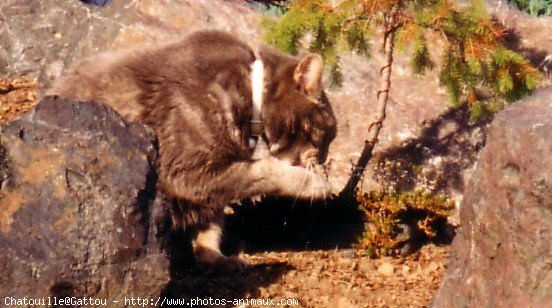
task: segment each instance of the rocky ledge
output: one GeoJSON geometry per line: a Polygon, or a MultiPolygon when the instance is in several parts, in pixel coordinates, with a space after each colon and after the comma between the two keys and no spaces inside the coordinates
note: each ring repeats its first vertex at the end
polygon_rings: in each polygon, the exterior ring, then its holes
{"type": "Polygon", "coordinates": [[[550,135],[552,129],[552,88],[539,91],[532,96],[506,109],[495,118],[490,128],[486,146],[482,151],[474,175],[466,188],[465,200],[460,211],[461,227],[453,243],[451,261],[448,271],[434,300],[433,307],[548,307],[552,301],[552,142],[550,135]]]}
{"type": "Polygon", "coordinates": [[[155,138],[150,129],[138,124],[127,124],[112,110],[92,102],[79,102],[47,96],[32,111],[0,127],[0,298],[34,298],[72,296],[79,298],[91,297],[106,300],[111,304],[133,295],[150,298],[160,296],[169,281],[169,260],[166,247],[169,236],[168,204],[155,188],[156,179],[155,164],[156,157],[155,138]]]}

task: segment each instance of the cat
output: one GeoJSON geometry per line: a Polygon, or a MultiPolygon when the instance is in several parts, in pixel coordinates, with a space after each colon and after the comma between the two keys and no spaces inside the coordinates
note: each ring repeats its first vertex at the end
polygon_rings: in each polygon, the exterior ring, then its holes
{"type": "Polygon", "coordinates": [[[160,163],[159,170],[159,187],[165,194],[176,201],[172,213],[174,226],[190,230],[193,234],[192,248],[197,261],[208,266],[232,270],[243,268],[245,263],[237,257],[225,257],[219,249],[225,209],[230,203],[260,195],[287,196],[314,200],[326,198],[330,192],[330,185],[326,178],[313,170],[312,166],[319,166],[326,160],[329,146],[336,134],[336,119],[321,84],[323,69],[322,57],[313,53],[299,58],[287,55],[263,45],[252,46],[228,33],[216,30],[202,30],[175,41],[123,51],[109,52],[87,58],[77,63],[56,81],[47,94],[73,99],[96,101],[112,107],[126,120],[140,122],[152,128],[158,139],[160,163]],[[270,154],[258,159],[253,157],[256,144],[264,141],[270,154]]]}

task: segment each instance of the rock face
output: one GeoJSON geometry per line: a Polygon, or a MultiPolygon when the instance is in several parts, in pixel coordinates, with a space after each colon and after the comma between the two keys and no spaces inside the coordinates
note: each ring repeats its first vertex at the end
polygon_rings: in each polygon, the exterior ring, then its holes
{"type": "Polygon", "coordinates": [[[110,301],[133,295],[151,298],[158,297],[169,281],[169,261],[166,251],[169,226],[167,204],[155,188],[156,178],[155,166],[156,152],[153,132],[140,124],[126,124],[114,111],[93,102],[79,102],[49,97],[41,101],[36,109],[16,120],[0,126],[0,297],[14,298],[60,296],[90,297],[108,300],[110,306],[119,306],[110,301]]]}
{"type": "Polygon", "coordinates": [[[154,0],[114,0],[104,7],[89,5],[77,0],[1,0],[0,5],[0,75],[11,77],[25,76],[29,78],[37,78],[45,88],[56,78],[74,61],[88,55],[94,54],[104,51],[163,41],[184,35],[200,28],[212,27],[229,31],[250,38],[255,38],[259,17],[251,10],[243,6],[243,1],[205,0],[162,1],[154,0]]]}
{"type": "Polygon", "coordinates": [[[552,128],[552,89],[540,91],[521,102],[509,107],[496,117],[490,128],[487,143],[483,150],[474,175],[466,190],[465,201],[461,208],[461,227],[453,243],[452,259],[447,273],[434,300],[433,307],[546,307],[552,303],[552,139],[550,135],[552,128]]]}

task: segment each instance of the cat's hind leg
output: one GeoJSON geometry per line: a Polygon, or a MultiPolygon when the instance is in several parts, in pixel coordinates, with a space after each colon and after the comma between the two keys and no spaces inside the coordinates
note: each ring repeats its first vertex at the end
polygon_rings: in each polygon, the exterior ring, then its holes
{"type": "Polygon", "coordinates": [[[236,256],[227,257],[220,252],[220,247],[223,225],[222,220],[215,222],[211,222],[205,229],[197,231],[197,236],[193,239],[192,244],[196,261],[203,266],[207,266],[216,270],[229,271],[237,271],[242,270],[246,267],[246,263],[243,260],[236,256]]]}

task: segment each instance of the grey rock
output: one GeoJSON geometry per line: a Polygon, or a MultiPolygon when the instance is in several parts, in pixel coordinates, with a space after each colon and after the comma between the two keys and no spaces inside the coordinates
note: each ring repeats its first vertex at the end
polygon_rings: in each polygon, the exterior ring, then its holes
{"type": "Polygon", "coordinates": [[[13,76],[26,76],[30,78],[38,78],[41,83],[47,84],[56,78],[61,68],[78,58],[95,50],[102,50],[111,43],[123,25],[117,22],[107,22],[106,18],[112,12],[118,11],[122,20],[129,18],[121,8],[124,1],[119,1],[104,9],[87,5],[79,1],[51,0],[46,1],[32,0],[7,0],[0,3],[0,63],[7,63],[0,67],[0,75],[13,76]]]}
{"type": "Polygon", "coordinates": [[[434,299],[433,307],[546,307],[552,303],[552,139],[550,135],[552,128],[552,88],[539,91],[532,96],[502,111],[495,119],[490,127],[486,145],[482,151],[473,176],[467,187],[465,200],[460,211],[460,229],[453,243],[451,261],[448,271],[434,299]]]}
{"type": "Polygon", "coordinates": [[[155,138],[151,130],[140,124],[127,124],[113,110],[93,102],[80,102],[48,97],[41,101],[33,111],[0,127],[0,296],[18,298],[28,297],[69,296],[107,299],[110,306],[119,306],[111,301],[134,295],[153,298],[160,295],[169,281],[169,259],[167,251],[170,228],[167,203],[162,195],[156,191],[155,163],[156,159],[155,138]]]}
{"type": "Polygon", "coordinates": [[[201,28],[210,27],[222,29],[250,37],[256,37],[255,28],[258,16],[246,7],[232,2],[238,1],[208,0],[163,1],[153,0],[115,0],[105,7],[91,6],[77,0],[4,0],[0,2],[0,75],[11,77],[25,76],[37,79],[46,89],[63,70],[76,60],[89,55],[104,51],[169,40],[201,28]]]}

